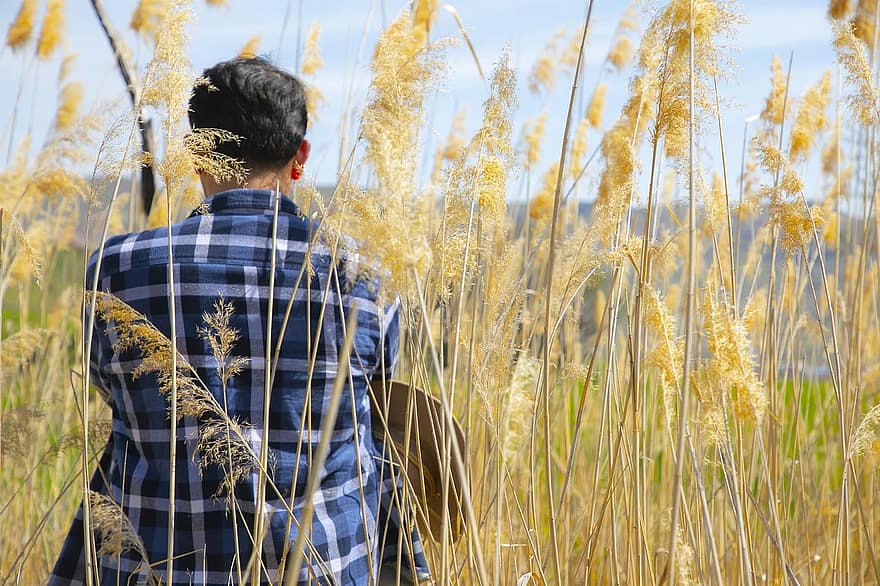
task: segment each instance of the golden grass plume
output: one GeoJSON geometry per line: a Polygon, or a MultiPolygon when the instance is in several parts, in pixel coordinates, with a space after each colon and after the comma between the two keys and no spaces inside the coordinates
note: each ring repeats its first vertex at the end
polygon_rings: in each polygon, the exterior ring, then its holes
{"type": "Polygon", "coordinates": [[[873,81],[872,67],[869,61],[867,48],[864,42],[855,35],[852,25],[845,23],[837,23],[834,27],[833,45],[837,55],[837,60],[844,68],[846,72],[846,81],[853,89],[853,93],[846,97],[846,101],[856,119],[867,126],[876,126],[880,121],[880,113],[878,113],[878,102],[880,94],[873,81]]]}
{"type": "Polygon", "coordinates": [[[27,43],[33,33],[34,23],[36,12],[36,0],[22,0],[20,7],[8,29],[6,39],[6,45],[14,50],[19,50],[27,43]]]}
{"type": "Polygon", "coordinates": [[[171,3],[171,0],[139,0],[132,15],[129,25],[131,29],[137,33],[142,37],[154,41],[160,28],[163,19],[171,3]]]}
{"type": "Polygon", "coordinates": [[[250,37],[241,48],[238,53],[238,57],[245,58],[253,58],[257,56],[263,37],[261,34],[257,34],[250,37]]]}
{"type": "Polygon", "coordinates": [[[37,55],[40,59],[45,60],[52,56],[62,39],[63,35],[65,0],[48,0],[46,12],[43,21],[37,43],[37,55]]]}
{"type": "Polygon", "coordinates": [[[314,22],[310,27],[307,34],[305,43],[303,48],[301,69],[302,75],[315,75],[322,67],[324,63],[320,53],[319,40],[321,32],[321,26],[319,22],[314,22]]]}

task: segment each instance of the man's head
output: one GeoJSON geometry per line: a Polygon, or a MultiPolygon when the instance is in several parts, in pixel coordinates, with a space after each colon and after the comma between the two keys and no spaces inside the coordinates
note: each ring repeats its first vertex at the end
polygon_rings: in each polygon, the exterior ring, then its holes
{"type": "Polygon", "coordinates": [[[199,85],[190,100],[189,120],[192,128],[217,128],[229,131],[241,138],[240,143],[224,142],[216,147],[216,151],[242,161],[254,173],[276,173],[292,166],[301,168],[308,154],[308,142],[303,139],[307,128],[307,113],[305,91],[302,85],[296,78],[262,58],[238,58],[219,63],[203,72],[208,83],[199,85]]]}

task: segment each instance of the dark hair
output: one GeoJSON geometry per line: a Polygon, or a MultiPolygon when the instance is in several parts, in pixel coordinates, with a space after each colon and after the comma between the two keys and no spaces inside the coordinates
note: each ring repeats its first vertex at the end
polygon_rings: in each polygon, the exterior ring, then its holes
{"type": "Polygon", "coordinates": [[[262,57],[250,58],[237,58],[219,63],[203,72],[208,84],[198,84],[190,100],[189,120],[192,128],[217,128],[229,131],[241,138],[239,143],[227,141],[216,146],[215,151],[243,161],[251,167],[277,167],[285,164],[295,155],[304,137],[307,127],[307,113],[305,91],[300,81],[262,57]]]}

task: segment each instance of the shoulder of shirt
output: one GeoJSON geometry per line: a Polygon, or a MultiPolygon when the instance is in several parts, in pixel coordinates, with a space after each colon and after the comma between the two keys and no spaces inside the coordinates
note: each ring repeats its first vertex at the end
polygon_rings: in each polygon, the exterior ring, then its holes
{"type": "MultiPolygon", "coordinates": [[[[162,244],[166,242],[167,234],[167,226],[161,226],[156,228],[114,235],[107,238],[104,242],[103,247],[98,248],[93,251],[90,257],[90,264],[96,261],[98,252],[101,252],[102,256],[106,257],[118,251],[120,247],[133,242],[155,240],[161,240],[162,244]]],[[[174,228],[185,223],[181,222],[172,226],[174,228]]]]}
{"type": "Polygon", "coordinates": [[[104,258],[118,252],[119,248],[125,244],[143,240],[148,240],[161,238],[165,238],[167,234],[167,227],[163,226],[158,228],[115,235],[109,237],[104,242],[103,246],[96,248],[91,254],[87,265],[90,271],[97,262],[99,252],[104,258]]]}
{"type": "MultiPolygon", "coordinates": [[[[165,249],[168,244],[168,229],[165,225],[156,228],[111,236],[105,241],[104,246],[93,251],[89,259],[88,268],[90,275],[97,264],[99,251],[102,258],[102,274],[106,269],[106,263],[121,254],[126,249],[165,249]]],[[[377,288],[381,273],[372,269],[367,273],[361,273],[361,258],[356,240],[346,234],[341,234],[339,250],[336,255],[336,266],[340,273],[348,284],[348,289],[364,286],[371,291],[377,288]]],[[[171,226],[172,239],[200,234],[208,237],[215,236],[236,236],[235,231],[230,229],[217,229],[216,225],[205,231],[202,223],[208,218],[229,218],[226,214],[217,215],[207,214],[195,214],[171,226]]],[[[318,237],[310,248],[315,266],[322,272],[329,270],[328,263],[332,257],[330,244],[318,237]]],[[[302,233],[307,235],[316,225],[308,218],[299,215],[290,217],[303,222],[302,233]]]]}

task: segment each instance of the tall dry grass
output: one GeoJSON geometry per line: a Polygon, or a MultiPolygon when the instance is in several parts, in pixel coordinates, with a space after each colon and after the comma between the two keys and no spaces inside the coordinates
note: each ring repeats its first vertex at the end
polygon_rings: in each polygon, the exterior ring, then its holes
{"type": "MultiPolygon", "coordinates": [[[[357,244],[363,270],[386,272],[384,299],[401,298],[404,334],[399,378],[431,390],[443,405],[441,490],[446,497],[456,473],[467,472],[461,507],[465,529],[456,542],[448,522],[435,533],[423,524],[428,559],[437,583],[877,583],[878,490],[880,345],[880,218],[875,201],[878,187],[877,2],[831,2],[838,66],[798,97],[791,92],[790,66],[774,60],[764,110],[744,131],[742,170],[731,169],[731,130],[723,127],[718,81],[733,72],[732,50],[742,17],[730,1],[675,0],[651,10],[638,42],[635,11],[626,11],[598,76],[584,65],[583,54],[602,50],[589,37],[592,1],[575,35],[553,37],[526,80],[518,80],[506,54],[493,64],[479,128],[468,138],[457,121],[447,138],[426,156],[428,95],[438,82],[452,43],[433,34],[437,20],[458,14],[422,0],[390,22],[372,53],[372,83],[356,127],[341,126],[339,184],[329,197],[306,185],[292,193],[305,212],[321,220],[320,238],[335,251],[357,244]],[[546,134],[546,113],[517,130],[512,123],[521,85],[539,93],[567,86],[571,98],[563,137],[546,134]],[[630,67],[629,91],[620,112],[602,112],[609,85],[626,83],[616,72],[630,67]],[[455,416],[469,441],[463,452],[445,431],[455,416]],[[718,168],[704,168],[707,147],[720,152],[718,168]],[[581,199],[593,201],[589,214],[582,213],[581,199]]],[[[209,154],[219,135],[186,136],[182,117],[194,78],[185,55],[187,1],[139,2],[130,25],[153,51],[136,87],[134,109],[115,121],[101,118],[63,68],[58,81],[59,105],[51,132],[39,150],[9,134],[11,156],[0,176],[0,438],[0,580],[30,584],[46,579],[76,505],[85,497],[87,517],[105,544],[89,558],[142,547],[117,504],[88,493],[87,482],[108,431],[109,412],[89,387],[82,318],[105,310],[145,353],[143,368],[159,373],[172,417],[207,409],[222,423],[202,430],[203,452],[235,475],[253,473],[273,489],[265,454],[250,453],[240,431],[207,396],[176,348],[175,337],[151,329],[148,321],[83,290],[82,257],[112,233],[172,222],[199,201],[191,185],[194,167],[235,175],[242,170],[209,154]],[[121,188],[146,164],[154,166],[162,185],[149,220],[121,188]],[[157,153],[139,153],[137,119],[148,110],[157,115],[162,130],[157,153]]],[[[62,30],[64,3],[52,1],[42,27],[35,22],[34,2],[24,0],[5,41],[27,64],[50,55],[62,30]]],[[[205,327],[228,377],[248,366],[232,359],[222,300],[205,327]]],[[[321,66],[317,26],[307,36],[301,68],[307,80],[321,66]]],[[[285,562],[298,569],[309,535],[301,531],[285,562]]],[[[236,566],[237,581],[256,580],[260,564],[236,566]]],[[[318,87],[312,87],[310,102],[320,107],[318,87]]]]}

